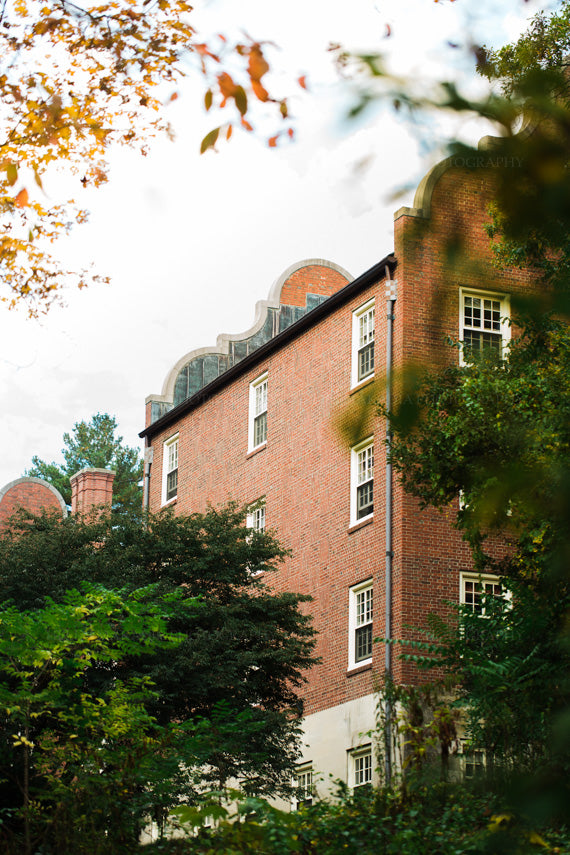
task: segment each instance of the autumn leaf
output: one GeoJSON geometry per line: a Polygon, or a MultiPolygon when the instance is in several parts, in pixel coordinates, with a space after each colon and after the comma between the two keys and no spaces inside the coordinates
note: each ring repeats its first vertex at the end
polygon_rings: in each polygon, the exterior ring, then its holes
{"type": "Polygon", "coordinates": [[[306,77],[307,76],[303,75],[298,78],[298,83],[303,89],[307,90],[306,77]]]}
{"type": "Polygon", "coordinates": [[[226,131],[226,140],[228,140],[229,141],[232,135],[233,129],[233,128],[232,124],[229,124],[226,131]]]}
{"type": "Polygon", "coordinates": [[[213,94],[211,89],[208,89],[205,94],[204,99],[205,107],[206,111],[209,111],[212,105],[213,99],[213,94]]]}
{"type": "Polygon", "coordinates": [[[244,116],[247,111],[248,104],[247,101],[247,96],[242,86],[237,86],[234,94],[234,98],[236,106],[242,116],[244,116]]]}
{"type": "Polygon", "coordinates": [[[15,204],[17,208],[22,208],[28,205],[29,195],[27,189],[23,188],[17,195],[15,198],[15,204]]]}
{"type": "Polygon", "coordinates": [[[251,83],[253,91],[256,96],[260,101],[265,102],[269,99],[269,95],[267,91],[258,80],[252,80],[252,83],[251,83]]]}
{"type": "Polygon", "coordinates": [[[264,75],[268,72],[269,66],[264,57],[259,44],[252,45],[249,52],[248,72],[252,82],[259,82],[264,75]]]}
{"type": "Polygon", "coordinates": [[[269,147],[276,147],[277,143],[277,140],[279,135],[272,136],[274,137],[269,138],[268,143],[269,147]]]}
{"type": "Polygon", "coordinates": [[[6,168],[8,184],[12,186],[16,183],[18,175],[18,170],[15,164],[9,163],[6,168]]]}
{"type": "Polygon", "coordinates": [[[209,132],[203,139],[200,146],[200,153],[202,154],[210,148],[214,148],[218,138],[220,129],[219,127],[209,132]]]}

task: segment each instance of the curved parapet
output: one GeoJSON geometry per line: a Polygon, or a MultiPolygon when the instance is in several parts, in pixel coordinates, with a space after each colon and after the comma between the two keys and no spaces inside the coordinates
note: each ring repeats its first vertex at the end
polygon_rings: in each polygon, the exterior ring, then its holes
{"type": "MultiPolygon", "coordinates": [[[[402,207],[395,212],[394,216],[395,220],[404,215],[426,219],[430,217],[433,193],[437,184],[442,176],[451,168],[477,168],[497,165],[497,158],[492,158],[492,150],[502,143],[500,138],[485,136],[478,141],[478,150],[482,153],[481,156],[465,157],[458,155],[452,155],[435,164],[423,177],[417,187],[412,207],[402,207]]],[[[528,133],[528,129],[524,128],[520,133],[528,133]]]]}
{"type": "Polygon", "coordinates": [[[166,377],[161,395],[152,395],[147,398],[147,426],[162,416],[171,409],[194,395],[210,382],[298,320],[352,280],[352,276],[341,267],[325,259],[309,259],[292,264],[273,282],[267,300],[257,301],[254,323],[248,330],[240,334],[222,334],[217,337],[216,346],[196,349],[185,354],[173,367],[166,377]]]}
{"type": "Polygon", "coordinates": [[[67,516],[67,507],[64,500],[59,491],[46,481],[36,477],[21,477],[0,488],[0,527],[18,510],[22,508],[36,514],[46,511],[54,511],[60,513],[62,518],[67,516]]]}

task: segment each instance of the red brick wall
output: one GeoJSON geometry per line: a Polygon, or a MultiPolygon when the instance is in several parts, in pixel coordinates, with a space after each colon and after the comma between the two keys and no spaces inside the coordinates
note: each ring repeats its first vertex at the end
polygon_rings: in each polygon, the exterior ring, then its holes
{"type": "Polygon", "coordinates": [[[280,304],[287,305],[305,306],[307,293],[330,296],[348,283],[348,279],[339,272],[329,267],[321,265],[308,265],[297,270],[286,279],[281,289],[280,304]]]}
{"type": "MultiPolygon", "coordinates": [[[[384,649],[378,644],[373,666],[347,676],[349,587],[374,576],[375,636],[384,635],[385,561],[385,424],[370,411],[353,443],[375,433],[375,501],[373,522],[350,532],[350,443],[332,426],[336,414],[364,396],[364,389],[350,394],[352,311],[376,296],[376,360],[378,377],[383,374],[386,340],[385,285],[379,281],[293,340],[153,439],[154,455],[150,485],[151,510],[161,508],[162,443],[179,431],[179,484],[176,511],[187,513],[234,499],[247,504],[265,495],[267,523],[293,555],[271,581],[276,588],[311,593],[315,599],[309,608],[319,633],[318,652],[324,663],[311,671],[306,696],[308,714],[373,691],[375,674],[384,671],[384,649]],[[248,384],[268,371],[268,435],[266,447],[248,456],[248,384]]],[[[528,280],[518,272],[505,274],[494,269],[485,233],[487,172],[451,170],[443,175],[432,194],[431,220],[405,215],[395,222],[398,290],[393,359],[396,369],[411,361],[445,364],[459,359],[458,350],[445,345],[445,336],[459,337],[459,287],[464,285],[498,291],[523,287],[528,280]],[[448,237],[461,238],[460,266],[450,267],[448,237]]],[[[469,551],[449,522],[449,514],[418,510],[417,503],[396,485],[394,498],[393,637],[409,637],[408,625],[425,626],[428,611],[448,612],[446,601],[458,601],[460,571],[471,567],[469,551]]],[[[417,680],[415,669],[395,660],[396,679],[417,680]]],[[[293,301],[293,274],[287,299],[283,288],[282,302],[293,301]]],[[[384,396],[381,382],[376,394],[384,396]]]]}
{"type": "Polygon", "coordinates": [[[20,508],[24,508],[34,514],[38,514],[46,510],[62,513],[62,507],[56,495],[48,486],[31,479],[24,479],[18,481],[7,490],[0,500],[0,528],[4,526],[9,518],[20,508]]]}

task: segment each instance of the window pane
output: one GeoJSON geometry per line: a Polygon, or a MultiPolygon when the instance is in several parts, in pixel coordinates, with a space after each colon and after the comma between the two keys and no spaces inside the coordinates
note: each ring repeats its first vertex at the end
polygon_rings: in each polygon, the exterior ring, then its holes
{"type": "Polygon", "coordinates": [[[370,753],[369,753],[354,757],[354,783],[355,787],[371,782],[372,778],[372,757],[370,753]]]}
{"type": "Polygon", "coordinates": [[[372,625],[371,623],[366,626],[357,628],[355,632],[355,661],[358,662],[371,657],[372,655],[372,625]]]}
{"type": "Polygon", "coordinates": [[[361,380],[374,372],[374,340],[359,350],[358,357],[358,380],[361,380]]]}
{"type": "Polygon", "coordinates": [[[357,488],[357,519],[360,519],[372,513],[373,511],[373,481],[369,481],[357,488]]]}
{"type": "Polygon", "coordinates": [[[178,469],[175,469],[167,474],[166,497],[167,501],[177,496],[178,473],[178,469]]]}
{"type": "Polygon", "coordinates": [[[267,438],[267,413],[263,412],[254,419],[254,446],[257,446],[265,442],[267,438]]]}

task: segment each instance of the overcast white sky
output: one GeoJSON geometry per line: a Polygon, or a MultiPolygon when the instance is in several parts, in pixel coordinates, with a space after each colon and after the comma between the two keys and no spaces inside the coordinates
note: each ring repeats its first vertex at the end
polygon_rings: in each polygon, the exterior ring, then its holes
{"type": "MultiPolygon", "coordinates": [[[[531,14],[556,4],[517,0],[439,0],[289,0],[280,4],[259,0],[214,0],[195,4],[200,26],[238,38],[243,30],[257,39],[273,39],[281,50],[268,53],[273,67],[306,74],[311,91],[292,100],[297,135],[294,143],[269,150],[262,136],[240,135],[214,153],[199,157],[199,142],[213,122],[202,110],[202,82],[188,81],[172,108],[177,134],[176,142],[156,141],[147,159],[121,151],[114,156],[110,183],[78,200],[92,210],[90,222],[67,238],[64,253],[82,264],[93,261],[99,272],[110,275],[113,283],[66,295],[67,306],[56,307],[38,321],[0,307],[0,389],[2,405],[0,424],[0,487],[23,474],[35,453],[47,460],[61,460],[62,435],[79,419],[88,419],[98,411],[116,415],[126,443],[138,446],[138,433],[144,426],[144,398],[161,390],[166,373],[179,358],[193,348],[214,345],[218,333],[241,333],[253,323],[255,302],[267,297],[272,282],[293,262],[310,257],[330,258],[356,277],[392,250],[393,210],[413,200],[413,188],[395,201],[394,192],[403,186],[414,187],[433,161],[434,128],[424,127],[421,135],[381,108],[352,124],[342,120],[351,97],[347,86],[339,83],[326,46],[334,41],[356,50],[385,51],[393,70],[417,80],[427,75],[457,78],[464,87],[474,79],[474,62],[452,44],[483,43],[498,46],[516,37],[531,14]]],[[[460,131],[477,134],[469,125],[460,131]]]]}

